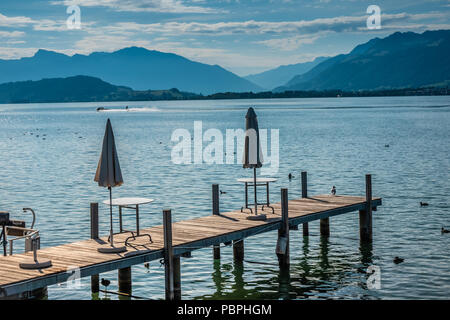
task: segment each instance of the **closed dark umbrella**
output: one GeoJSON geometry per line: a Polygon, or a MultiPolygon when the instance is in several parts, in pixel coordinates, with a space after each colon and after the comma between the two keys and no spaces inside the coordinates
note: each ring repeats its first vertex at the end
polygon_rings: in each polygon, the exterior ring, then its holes
{"type": "MultiPolygon", "coordinates": [[[[98,182],[98,185],[104,187],[108,187],[110,199],[110,243],[112,247],[114,247],[113,232],[112,205],[112,187],[121,186],[123,182],[117,151],[116,149],[114,136],[110,120],[108,118],[106,126],[102,149],[94,181],[98,182]]],[[[113,253],[126,251],[126,247],[120,247],[116,248],[109,248],[108,250],[104,248],[100,248],[99,251],[107,253],[113,253]]]]}
{"type": "Polygon", "coordinates": [[[246,126],[245,139],[243,159],[243,168],[253,168],[254,178],[254,205],[255,215],[257,215],[257,199],[256,176],[256,169],[262,167],[263,162],[262,149],[261,151],[258,123],[256,114],[253,108],[250,106],[246,115],[246,126]]]}

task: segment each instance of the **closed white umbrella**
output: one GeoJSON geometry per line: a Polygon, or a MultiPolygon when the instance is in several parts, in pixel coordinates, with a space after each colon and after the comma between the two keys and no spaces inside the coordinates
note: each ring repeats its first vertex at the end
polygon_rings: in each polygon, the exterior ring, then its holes
{"type": "Polygon", "coordinates": [[[110,240],[111,248],[99,248],[98,251],[105,253],[117,253],[126,251],[126,247],[114,247],[113,232],[112,205],[112,187],[121,186],[123,182],[118,156],[115,144],[115,140],[110,120],[108,118],[106,126],[102,149],[94,181],[98,182],[98,186],[107,187],[109,191],[110,201],[109,200],[110,210],[110,240]]]}
{"type": "Polygon", "coordinates": [[[243,158],[243,168],[253,168],[254,182],[254,204],[255,218],[259,220],[266,220],[266,215],[257,215],[257,197],[256,174],[256,169],[262,167],[263,163],[263,157],[261,148],[257,116],[253,108],[250,106],[246,115],[246,125],[245,140],[243,158]]]}

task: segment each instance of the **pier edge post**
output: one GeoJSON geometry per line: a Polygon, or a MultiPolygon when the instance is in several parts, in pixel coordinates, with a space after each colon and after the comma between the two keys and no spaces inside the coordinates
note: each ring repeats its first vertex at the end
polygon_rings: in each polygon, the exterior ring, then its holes
{"type": "Polygon", "coordinates": [[[281,206],[282,216],[281,225],[278,231],[278,238],[276,251],[278,258],[280,267],[284,267],[289,266],[290,262],[289,247],[289,228],[288,205],[288,188],[281,188],[281,206]]]}
{"type": "Polygon", "coordinates": [[[90,203],[90,215],[91,239],[98,239],[99,237],[99,227],[98,208],[98,203],[90,203]]]}
{"type": "MultiPolygon", "coordinates": [[[[307,198],[307,172],[302,170],[301,175],[302,194],[302,198],[307,198]]],[[[303,236],[309,236],[309,226],[307,222],[305,223],[303,223],[303,236]]]]}
{"type": "Polygon", "coordinates": [[[233,256],[235,261],[242,262],[244,259],[244,239],[240,239],[238,240],[234,240],[233,243],[233,256]]]}
{"type": "MultiPolygon", "coordinates": [[[[212,187],[212,210],[213,215],[219,215],[220,213],[219,200],[219,185],[217,184],[213,184],[212,187]]],[[[213,258],[216,259],[220,259],[220,244],[218,245],[213,245],[213,258]]]]}
{"type": "Polygon", "coordinates": [[[329,218],[323,218],[325,219],[320,219],[320,235],[324,237],[329,237],[330,235],[329,222],[329,218]]]}
{"type": "MultiPolygon", "coordinates": [[[[122,293],[130,295],[132,294],[132,271],[131,267],[132,266],[124,268],[118,269],[118,289],[120,293],[122,293]]],[[[119,299],[122,300],[126,299],[130,299],[129,297],[119,296],[119,299]]]]}
{"type": "MultiPolygon", "coordinates": [[[[99,237],[99,229],[98,208],[98,203],[90,203],[90,215],[91,239],[98,239],[99,237]]],[[[91,290],[92,298],[94,299],[98,299],[98,297],[100,289],[99,278],[99,274],[96,274],[91,276],[91,290]]]]}
{"type": "Polygon", "coordinates": [[[366,190],[366,206],[365,210],[360,210],[359,213],[360,237],[360,240],[364,242],[368,242],[372,241],[372,187],[371,174],[366,174],[365,178],[366,190]]]}
{"type": "Polygon", "coordinates": [[[165,278],[165,294],[166,300],[174,300],[174,273],[173,258],[172,235],[172,227],[171,210],[166,208],[163,212],[163,219],[164,241],[164,256],[165,278]]]}

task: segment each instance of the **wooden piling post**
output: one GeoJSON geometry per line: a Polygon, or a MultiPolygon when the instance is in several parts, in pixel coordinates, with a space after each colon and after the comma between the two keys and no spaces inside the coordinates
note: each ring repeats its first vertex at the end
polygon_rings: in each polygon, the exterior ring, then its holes
{"type": "MultiPolygon", "coordinates": [[[[99,237],[99,228],[98,207],[98,203],[90,203],[90,223],[91,239],[98,239],[99,237]]],[[[97,299],[99,294],[100,286],[99,282],[100,282],[98,273],[97,275],[92,275],[91,278],[91,291],[92,297],[93,299],[97,299]]]]}
{"type": "Polygon", "coordinates": [[[181,265],[180,256],[175,256],[173,259],[174,279],[174,299],[177,300],[181,300],[181,265]]]}
{"type": "Polygon", "coordinates": [[[163,220],[164,242],[164,255],[165,277],[165,292],[166,300],[174,300],[174,273],[173,258],[172,235],[172,227],[171,210],[163,210],[163,220]]]}
{"type": "Polygon", "coordinates": [[[240,239],[238,240],[234,240],[233,243],[233,256],[235,261],[237,261],[242,262],[244,259],[244,239],[240,239]]]}
{"type": "Polygon", "coordinates": [[[368,242],[372,241],[372,183],[370,174],[366,174],[365,178],[366,186],[366,210],[360,210],[359,213],[360,235],[360,240],[364,242],[368,242]]]}
{"type": "MultiPolygon", "coordinates": [[[[302,198],[307,198],[307,172],[302,170],[301,175],[302,194],[302,198]]],[[[303,236],[309,236],[309,227],[308,223],[303,223],[303,236]]]]}
{"type": "MultiPolygon", "coordinates": [[[[120,293],[122,293],[130,295],[132,294],[132,272],[131,267],[128,267],[124,268],[118,269],[118,288],[120,293]]],[[[129,297],[123,296],[119,296],[119,299],[123,299],[125,298],[130,299],[129,297]]]]}
{"type": "Polygon", "coordinates": [[[280,267],[289,266],[290,262],[289,251],[289,228],[288,205],[288,188],[281,188],[281,202],[282,216],[281,225],[278,231],[278,238],[276,251],[279,261],[280,267]]]}
{"type": "Polygon", "coordinates": [[[39,288],[28,292],[28,300],[48,300],[48,288],[46,287],[42,287],[44,288],[39,288]]]}
{"type": "Polygon", "coordinates": [[[323,218],[325,219],[320,219],[320,232],[321,236],[325,237],[329,237],[330,235],[329,222],[329,218],[323,218]]]}
{"type": "MultiPolygon", "coordinates": [[[[219,185],[217,184],[213,184],[212,187],[212,201],[213,215],[219,215],[220,213],[219,200],[219,185]]],[[[214,245],[213,248],[213,255],[214,259],[220,259],[220,244],[218,245],[214,245]]]]}

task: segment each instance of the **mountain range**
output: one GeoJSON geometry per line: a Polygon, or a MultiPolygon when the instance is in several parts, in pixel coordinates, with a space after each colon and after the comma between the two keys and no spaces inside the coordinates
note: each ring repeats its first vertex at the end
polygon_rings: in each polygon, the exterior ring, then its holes
{"type": "Polygon", "coordinates": [[[261,91],[260,87],[217,65],[210,65],[192,61],[176,54],[160,52],[137,47],[129,47],[111,53],[95,52],[89,55],[76,54],[72,56],[45,50],[38,50],[34,56],[13,60],[0,60],[0,83],[31,80],[40,80],[46,78],[62,78],[83,75],[99,78],[115,85],[131,87],[135,90],[158,90],[172,88],[177,88],[182,91],[206,94],[225,91],[234,91],[238,92],[251,91],[261,91]]]}
{"type": "Polygon", "coordinates": [[[351,52],[328,58],[321,57],[309,62],[283,66],[243,78],[217,65],[210,65],[192,61],[176,54],[159,52],[136,47],[125,48],[111,53],[95,52],[89,55],[76,54],[72,56],[45,50],[38,50],[34,56],[15,60],[0,60],[0,83],[6,83],[1,86],[0,101],[58,101],[69,101],[73,100],[84,101],[90,97],[95,101],[120,100],[127,98],[134,100],[140,97],[146,100],[163,99],[168,98],[183,99],[192,95],[207,95],[230,92],[240,93],[247,92],[259,92],[276,87],[272,92],[297,91],[330,91],[393,90],[406,88],[443,87],[450,85],[450,30],[425,31],[420,34],[412,32],[397,32],[383,39],[375,38],[354,48],[351,52]],[[94,91],[80,81],[92,83],[94,91]],[[41,93],[33,93],[38,87],[41,93]],[[70,91],[77,92],[76,98],[70,91]],[[87,76],[81,79],[79,75],[87,76]]]}
{"type": "Polygon", "coordinates": [[[339,55],[324,61],[305,73],[294,77],[286,85],[276,88],[276,92],[304,90],[330,90],[334,89],[347,90],[376,90],[446,85],[450,84],[450,30],[439,30],[437,31],[427,31],[421,34],[410,32],[403,33],[397,32],[383,39],[375,38],[354,48],[350,53],[339,55]]]}
{"type": "Polygon", "coordinates": [[[34,81],[15,82],[0,84],[0,104],[29,103],[87,102],[128,101],[178,100],[197,100],[232,99],[310,98],[337,97],[357,97],[390,96],[445,95],[450,95],[449,87],[432,87],[385,90],[349,91],[335,90],[313,91],[293,91],[275,92],[269,91],[256,93],[250,92],[237,93],[233,92],[217,93],[209,95],[199,95],[194,93],[182,92],[175,88],[167,90],[157,90],[135,91],[128,87],[112,85],[97,78],[86,76],[74,76],[76,77],[46,79],[34,81]]]}
{"type": "Polygon", "coordinates": [[[307,72],[320,63],[329,58],[327,57],[318,57],[312,61],[308,62],[280,66],[276,68],[263,72],[246,76],[244,78],[256,84],[266,90],[271,90],[281,85],[285,84],[295,76],[303,74],[307,72]]]}

